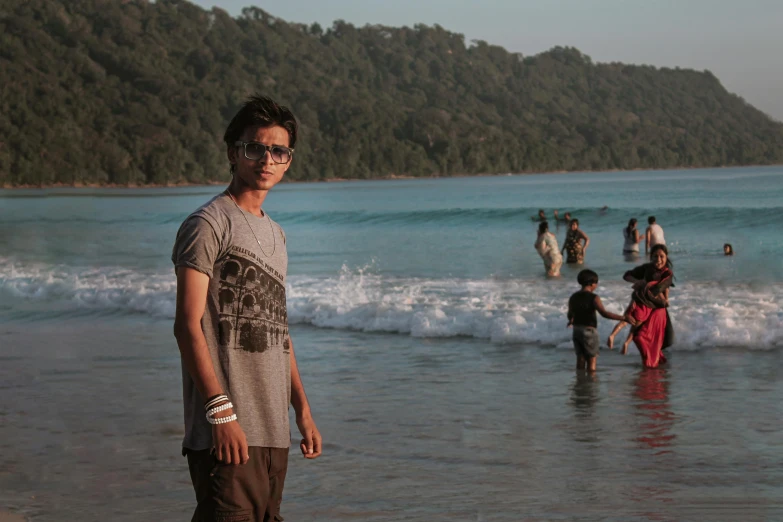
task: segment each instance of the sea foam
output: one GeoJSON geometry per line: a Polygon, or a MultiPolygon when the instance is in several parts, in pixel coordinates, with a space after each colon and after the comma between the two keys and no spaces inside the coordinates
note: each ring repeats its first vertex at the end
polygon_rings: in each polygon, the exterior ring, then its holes
{"type": "MultiPolygon", "coordinates": [[[[372,266],[351,269],[345,265],[335,276],[298,276],[287,279],[287,299],[289,322],[325,328],[394,333],[416,337],[471,337],[495,343],[521,343],[565,347],[571,342],[565,316],[568,296],[578,288],[573,282],[562,280],[489,278],[479,279],[444,278],[440,279],[394,277],[381,274],[372,266]]],[[[43,307],[48,302],[69,303],[81,309],[98,309],[170,319],[174,317],[176,285],[173,270],[145,273],[122,268],[80,268],[40,264],[23,264],[0,258],[0,291],[12,301],[19,299],[38,301],[43,307]]],[[[679,282],[672,292],[670,313],[677,333],[676,347],[746,347],[750,349],[771,349],[783,344],[783,284],[756,285],[679,282]]],[[[630,286],[621,282],[608,282],[597,289],[607,309],[620,313],[629,302],[630,286]]],[[[600,334],[605,339],[613,322],[600,320],[600,334]]]]}

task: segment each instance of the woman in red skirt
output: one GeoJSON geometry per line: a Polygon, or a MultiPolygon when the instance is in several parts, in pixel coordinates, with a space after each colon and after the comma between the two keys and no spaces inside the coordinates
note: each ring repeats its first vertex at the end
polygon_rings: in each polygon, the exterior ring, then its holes
{"type": "MultiPolygon", "coordinates": [[[[653,247],[650,254],[650,262],[626,272],[623,279],[633,284],[634,292],[626,314],[637,320],[639,324],[632,329],[633,340],[639,350],[644,366],[654,368],[667,361],[662,350],[673,342],[673,331],[667,310],[668,306],[669,288],[673,287],[674,277],[666,246],[661,243],[653,247]]],[[[612,341],[624,324],[620,323],[615,328],[610,337],[609,345],[612,346],[612,341]]]]}

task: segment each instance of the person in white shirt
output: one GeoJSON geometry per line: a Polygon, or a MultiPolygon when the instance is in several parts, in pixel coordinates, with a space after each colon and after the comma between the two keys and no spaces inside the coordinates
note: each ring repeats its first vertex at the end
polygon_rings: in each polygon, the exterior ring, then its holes
{"type": "Polygon", "coordinates": [[[658,245],[656,244],[666,245],[664,236],[664,232],[661,226],[657,224],[655,216],[648,216],[648,226],[645,233],[645,255],[649,257],[649,253],[653,246],[658,245]]]}

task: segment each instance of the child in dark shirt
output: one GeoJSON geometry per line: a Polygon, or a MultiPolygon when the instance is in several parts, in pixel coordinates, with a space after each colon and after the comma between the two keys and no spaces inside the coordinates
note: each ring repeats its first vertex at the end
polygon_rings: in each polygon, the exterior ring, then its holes
{"type": "Polygon", "coordinates": [[[620,321],[626,320],[623,316],[606,311],[599,296],[593,293],[598,284],[598,276],[594,271],[585,269],[578,274],[577,281],[582,286],[581,290],[576,292],[570,297],[568,307],[568,327],[573,326],[573,341],[577,359],[577,369],[586,369],[590,371],[595,371],[600,347],[597,329],[597,319],[596,312],[605,318],[620,321]]]}

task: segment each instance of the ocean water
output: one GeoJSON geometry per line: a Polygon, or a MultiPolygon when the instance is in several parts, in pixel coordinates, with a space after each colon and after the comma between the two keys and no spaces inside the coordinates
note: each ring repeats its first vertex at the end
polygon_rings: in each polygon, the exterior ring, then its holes
{"type": "MultiPolygon", "coordinates": [[[[324,457],[311,463],[292,456],[282,514],[294,520],[783,520],[783,420],[779,399],[783,386],[783,246],[778,223],[783,207],[783,167],[733,169],[565,174],[281,185],[270,196],[264,208],[286,229],[290,262],[287,286],[289,317],[305,384],[326,444],[324,457]],[[534,247],[537,209],[571,211],[591,240],[584,265],[600,273],[599,294],[608,308],[620,313],[630,295],[621,275],[635,264],[622,257],[622,228],[635,216],[642,231],[650,213],[663,225],[677,279],[670,306],[677,336],[667,368],[644,372],[636,355],[604,351],[595,377],[576,374],[564,310],[579,270],[565,266],[562,279],[548,281],[534,247]],[[734,245],[735,257],[721,255],[726,241],[734,245]]],[[[169,252],[180,221],[222,187],[192,187],[168,189],[76,189],[0,191],[0,388],[12,398],[0,404],[0,506],[40,520],[187,520],[194,504],[185,461],[177,454],[182,432],[178,352],[171,333],[175,287],[169,252]]],[[[562,245],[566,227],[552,228],[562,245]]],[[[602,321],[599,329],[603,338],[612,325],[602,321]]]]}

